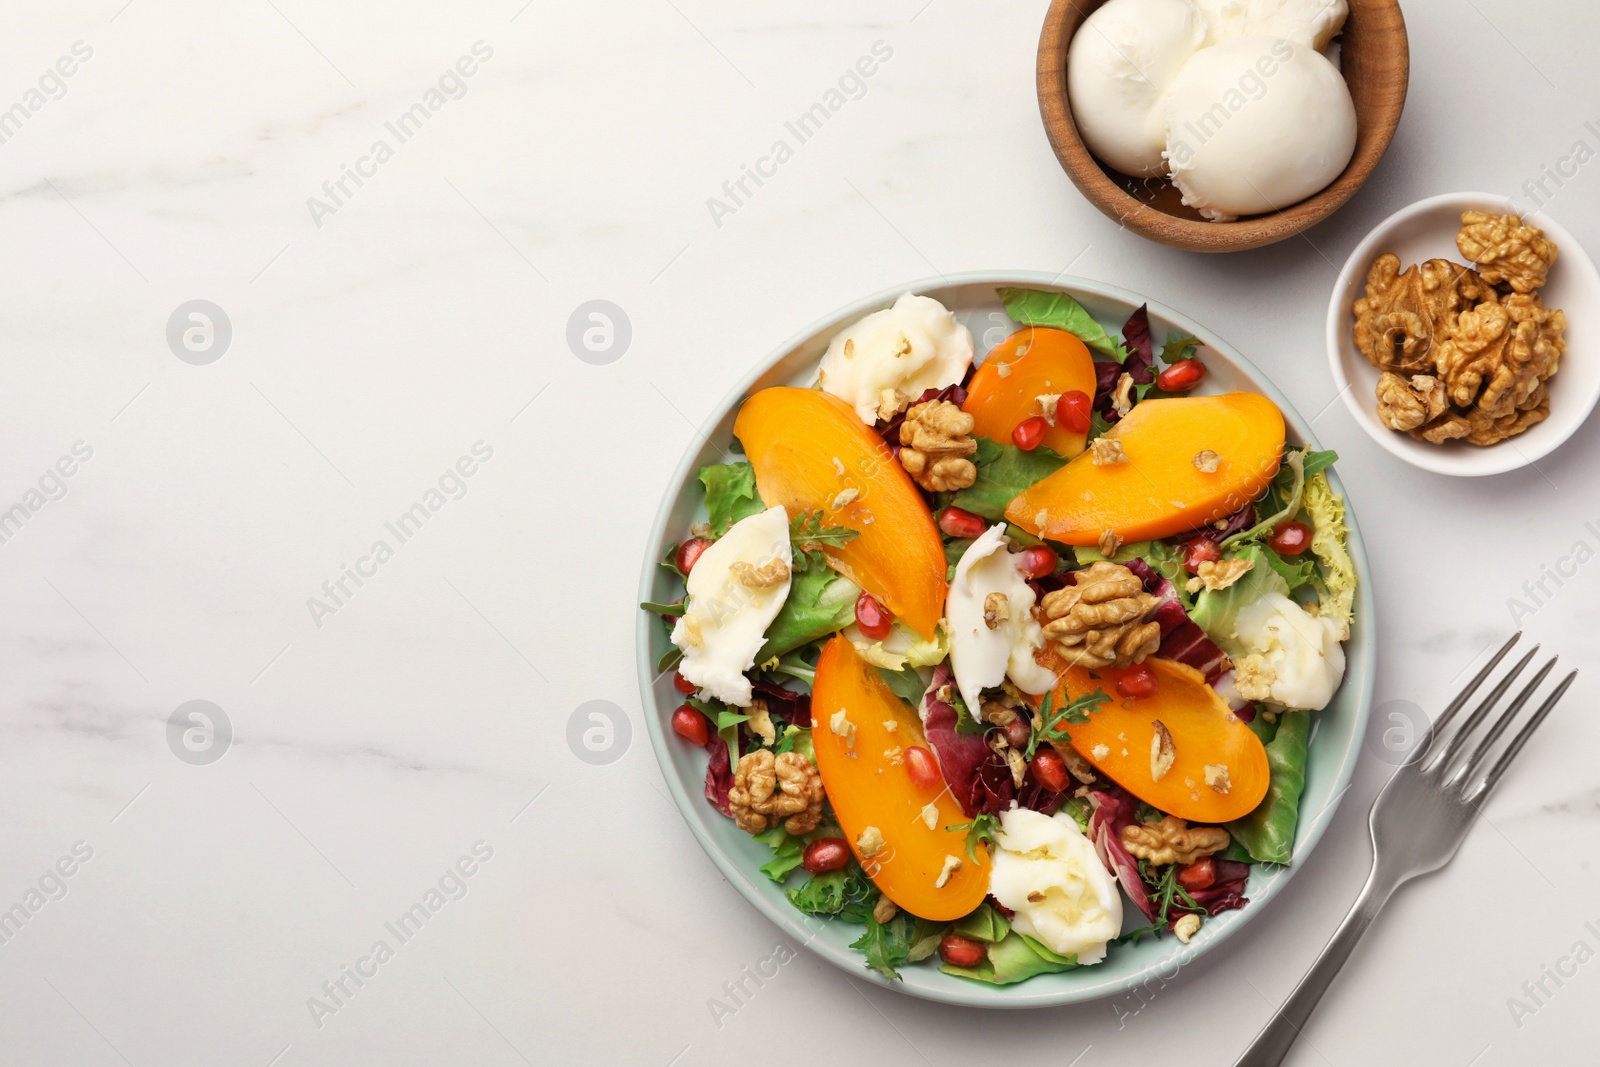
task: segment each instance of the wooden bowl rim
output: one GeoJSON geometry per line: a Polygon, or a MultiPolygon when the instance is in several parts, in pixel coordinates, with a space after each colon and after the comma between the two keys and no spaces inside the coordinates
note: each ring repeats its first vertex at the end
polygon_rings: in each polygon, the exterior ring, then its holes
{"type": "Polygon", "coordinates": [[[1403,112],[1410,74],[1409,38],[1399,0],[1365,0],[1365,7],[1387,9],[1395,16],[1397,42],[1392,76],[1399,82],[1391,103],[1380,97],[1376,113],[1357,118],[1377,134],[1365,153],[1359,141],[1351,162],[1334,182],[1309,198],[1270,214],[1232,222],[1186,219],[1161,211],[1135,198],[1105,174],[1082,140],[1071,112],[1066,85],[1066,64],[1073,31],[1098,3],[1094,0],[1052,0],[1041,34],[1036,65],[1037,92],[1044,128],[1055,154],[1075,186],[1103,214],[1148,239],[1190,251],[1209,252],[1241,251],[1261,247],[1300,233],[1331,215],[1359,191],[1388,149],[1403,112]],[[1076,13],[1080,17],[1068,33],[1067,20],[1076,13]]]}

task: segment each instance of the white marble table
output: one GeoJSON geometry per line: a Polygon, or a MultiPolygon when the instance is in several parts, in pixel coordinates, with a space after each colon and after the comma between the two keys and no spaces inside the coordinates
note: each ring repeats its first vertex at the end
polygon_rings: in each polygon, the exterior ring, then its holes
{"type": "MultiPolygon", "coordinates": [[[[145,1065],[923,1063],[1229,1063],[1332,931],[1366,873],[1364,811],[1388,767],[1367,755],[1317,854],[1250,931],[1142,998],[1002,1017],[941,1008],[868,987],[802,954],[727,1016],[711,1002],[774,951],[779,935],[718,876],[663,795],[631,671],[638,557],[665,477],[734,377],[800,326],[867,291],[944,272],[985,267],[1064,271],[1136,288],[1209,324],[1272,374],[1341,460],[1373,557],[1383,647],[1378,712],[1437,706],[1467,662],[1512,625],[1512,597],[1556,571],[1524,625],[1571,663],[1594,669],[1599,422],[1533,471],[1470,483],[1403,468],[1362,435],[1333,395],[1321,341],[1325,302],[1342,259],[1371,223],[1414,198],[1465,187],[1517,195],[1548,166],[1573,172],[1546,208],[1586,240],[1600,227],[1595,168],[1562,162],[1580,140],[1600,149],[1593,50],[1600,10],[1577,2],[1411,2],[1412,98],[1392,150],[1365,192],[1307,238],[1223,260],[1176,253],[1121,232],[1080,199],[1052,158],[1035,109],[1032,60],[1045,2],[636,0],[609,4],[105,0],[13,7],[0,40],[0,287],[0,511],[21,502],[0,544],[0,909],[23,905],[0,946],[0,1062],[145,1065]],[[616,303],[632,325],[627,350],[608,364],[581,361],[567,343],[568,317],[596,298],[616,303]],[[568,716],[596,699],[622,708],[632,736],[594,766],[568,748],[568,716]],[[804,141],[789,128],[866,56],[872,71],[804,141]],[[232,739],[186,737],[168,721],[193,699],[222,708],[232,739]],[[168,318],[193,299],[221,307],[232,338],[180,313],[169,348],[168,318]]],[[[1403,892],[1332,992],[1291,1062],[1308,1065],[1575,1063],[1592,1037],[1600,949],[1600,769],[1591,671],[1525,755],[1450,869],[1403,892]]]]}

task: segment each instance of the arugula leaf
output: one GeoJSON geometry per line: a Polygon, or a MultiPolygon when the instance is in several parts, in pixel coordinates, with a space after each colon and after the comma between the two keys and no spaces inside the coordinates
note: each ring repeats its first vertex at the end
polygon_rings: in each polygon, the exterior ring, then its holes
{"type": "Polygon", "coordinates": [[[802,570],[797,568],[792,572],[789,594],[773,621],[766,630],[765,641],[757,654],[756,663],[763,664],[784,656],[796,649],[845,627],[854,619],[854,604],[861,591],[854,583],[824,566],[802,570]]]}
{"type": "Polygon", "coordinates": [[[676,667],[682,659],[682,650],[672,645],[656,663],[656,671],[658,675],[676,667]]]}
{"type": "Polygon", "coordinates": [[[1055,472],[1067,463],[1067,459],[1044,447],[1028,451],[979,437],[977,450],[972,458],[977,468],[977,478],[972,486],[955,494],[949,504],[978,515],[993,522],[1002,520],[1006,508],[1017,495],[1055,472]]]}
{"type": "Polygon", "coordinates": [[[753,468],[748,462],[727,464],[713,464],[702,467],[697,478],[705,486],[705,498],[713,536],[720,536],[737,521],[765,510],[757,492],[753,468]]]}
{"type": "Polygon", "coordinates": [[[966,832],[966,851],[969,858],[977,862],[977,846],[981,843],[988,846],[991,853],[995,850],[995,838],[1000,828],[998,816],[984,812],[977,814],[971,822],[955,826],[946,827],[947,832],[966,832]]]}
{"type": "MultiPolygon", "coordinates": [[[[1180,865],[1173,863],[1160,868],[1162,874],[1154,878],[1154,890],[1149,897],[1158,907],[1157,924],[1165,929],[1170,923],[1170,910],[1175,903],[1185,910],[1200,911],[1204,910],[1176,879],[1180,865]]],[[[1151,881],[1147,861],[1139,860],[1140,872],[1147,882],[1151,881]]]]}
{"type": "Polygon", "coordinates": [[[1103,690],[1096,690],[1070,701],[1058,711],[1052,711],[1054,692],[1047,693],[1039,705],[1038,712],[1041,724],[1031,737],[1025,753],[1025,758],[1031,761],[1039,744],[1044,741],[1067,741],[1069,736],[1064,726],[1088,724],[1090,712],[1099,710],[1100,706],[1108,702],[1109,698],[1103,690]]]}
{"type": "Polygon", "coordinates": [[[1304,462],[1304,476],[1308,480],[1329,467],[1339,458],[1334,450],[1306,450],[1304,462]]]}
{"type": "Polygon", "coordinates": [[[998,294],[1009,316],[1020,325],[1062,329],[1080,338],[1087,346],[1120,363],[1126,358],[1126,352],[1078,302],[1064,293],[1000,287],[998,294]]]}
{"type": "Polygon", "coordinates": [[[767,845],[773,851],[773,858],[758,868],[775,882],[782,883],[794,869],[802,863],[805,843],[802,838],[789,834],[781,824],[754,836],[754,840],[767,845]]]}
{"type": "Polygon", "coordinates": [[[1199,340],[1191,335],[1175,333],[1169,333],[1160,355],[1161,363],[1168,365],[1188,357],[1200,344],[1199,340]]]}
{"type": "Polygon", "coordinates": [[[793,553],[793,573],[802,573],[814,568],[826,567],[826,559],[821,549],[828,547],[842,547],[859,536],[859,531],[844,527],[823,527],[823,512],[818,511],[792,517],[790,525],[790,536],[793,553]]]}
{"type": "Polygon", "coordinates": [[[916,668],[908,667],[902,670],[894,671],[878,666],[878,673],[891,690],[914,709],[919,708],[927,688],[916,668]]]}
{"type": "Polygon", "coordinates": [[[660,603],[647,601],[640,604],[641,609],[654,614],[676,617],[682,616],[686,610],[686,603],[660,603]]]}

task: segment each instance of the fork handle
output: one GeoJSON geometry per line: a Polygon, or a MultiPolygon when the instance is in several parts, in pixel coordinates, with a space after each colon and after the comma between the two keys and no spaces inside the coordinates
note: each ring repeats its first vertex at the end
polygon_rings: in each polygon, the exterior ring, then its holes
{"type": "Polygon", "coordinates": [[[1372,922],[1391,896],[1398,883],[1388,878],[1380,879],[1376,864],[1348,914],[1305,976],[1236,1062],[1234,1067],[1279,1067],[1300,1034],[1318,1003],[1372,922]]]}

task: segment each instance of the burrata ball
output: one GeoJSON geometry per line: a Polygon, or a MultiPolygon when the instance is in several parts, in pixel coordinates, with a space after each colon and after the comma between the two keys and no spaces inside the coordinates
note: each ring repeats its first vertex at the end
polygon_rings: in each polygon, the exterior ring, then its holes
{"type": "Polygon", "coordinates": [[[1068,52],[1067,87],[1074,120],[1087,147],[1101,162],[1125,174],[1139,177],[1165,175],[1166,125],[1161,106],[1162,92],[1206,40],[1205,20],[1189,0],[1111,0],[1092,13],[1077,30],[1068,52]]]}
{"type": "Polygon", "coordinates": [[[1309,46],[1274,37],[1248,37],[1199,50],[1173,79],[1163,100],[1166,131],[1165,159],[1184,202],[1215,222],[1269,212],[1292,205],[1325,188],[1342,172],[1353,154],[1357,133],[1356,111],[1344,79],[1330,61],[1309,46]]]}

